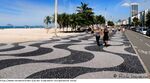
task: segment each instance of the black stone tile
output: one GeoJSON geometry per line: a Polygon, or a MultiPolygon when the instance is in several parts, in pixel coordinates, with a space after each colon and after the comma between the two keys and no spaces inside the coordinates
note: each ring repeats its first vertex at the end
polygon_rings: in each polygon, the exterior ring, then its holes
{"type": "Polygon", "coordinates": [[[130,42],[125,42],[124,40],[123,44],[126,46],[131,46],[130,42]]]}
{"type": "MultiPolygon", "coordinates": [[[[68,39],[78,37],[84,36],[82,38],[83,38],[87,37],[87,34],[80,34],[78,35],[69,37],[68,39]]],[[[80,39],[81,38],[78,39],[79,41],[80,39]]]]}
{"type": "MultiPolygon", "coordinates": [[[[41,46],[39,45],[45,44],[47,43],[36,43],[29,46],[37,47],[38,49],[34,51],[30,52],[22,53],[18,54],[20,53],[16,54],[10,54],[12,55],[8,54],[0,54],[0,56],[11,56],[22,57],[35,56],[39,56],[45,54],[50,53],[54,50],[50,48],[39,47],[41,46]]],[[[16,49],[15,47],[14,49],[16,49]]]]}
{"type": "Polygon", "coordinates": [[[8,67],[20,65],[30,63],[36,62],[34,60],[26,59],[21,58],[19,59],[12,59],[0,60],[0,70],[8,67]]]}
{"type": "MultiPolygon", "coordinates": [[[[113,69],[113,71],[116,71],[130,73],[145,73],[145,71],[142,65],[137,56],[126,54],[120,53],[116,53],[108,51],[102,50],[104,49],[98,50],[100,49],[96,47],[98,46],[88,46],[90,47],[86,47],[84,48],[90,51],[93,51],[102,52],[100,51],[104,52],[114,54],[119,56],[123,58],[124,60],[124,62],[119,66],[113,69]]],[[[133,51],[134,51],[133,48],[129,48],[127,50],[131,49],[130,50],[133,49],[129,52],[135,53],[133,52],[131,51],[133,51]]]]}
{"type": "Polygon", "coordinates": [[[25,46],[20,46],[17,44],[18,45],[14,45],[14,47],[5,49],[0,49],[0,52],[9,51],[17,50],[25,48],[25,46]]]}
{"type": "Polygon", "coordinates": [[[78,43],[82,41],[79,40],[71,40],[67,42],[62,42],[65,43],[78,43]]]}
{"type": "Polygon", "coordinates": [[[35,56],[39,56],[45,54],[50,53],[54,50],[50,48],[44,48],[40,47],[39,49],[35,51],[29,52],[18,54],[12,54],[12,56],[22,57],[35,56]]]}
{"type": "Polygon", "coordinates": [[[129,48],[125,48],[124,50],[130,53],[136,54],[133,48],[131,47],[127,47],[129,48]]]}
{"type": "Polygon", "coordinates": [[[57,48],[67,50],[71,52],[71,54],[66,57],[55,59],[47,61],[42,61],[45,62],[57,63],[62,64],[72,64],[86,62],[94,58],[94,55],[92,53],[80,51],[70,49],[67,47],[75,44],[59,44],[61,45],[56,45],[53,47],[57,48]]]}
{"type": "Polygon", "coordinates": [[[52,43],[58,41],[62,41],[59,39],[52,39],[50,40],[46,40],[42,42],[44,43],[52,43]]]}
{"type": "Polygon", "coordinates": [[[97,46],[98,45],[94,45],[92,46],[86,46],[85,49],[91,51],[99,51],[97,52],[102,51],[103,51],[103,47],[97,46]]]}
{"type": "Polygon", "coordinates": [[[4,46],[8,44],[6,44],[0,43],[0,46],[4,46]]]}
{"type": "Polygon", "coordinates": [[[93,37],[93,35],[89,35],[91,36],[87,36],[80,38],[78,39],[80,40],[87,40],[93,37]]]}
{"type": "Polygon", "coordinates": [[[119,56],[123,58],[124,60],[124,62],[120,65],[115,68],[116,70],[120,72],[133,73],[145,73],[145,71],[142,65],[137,56],[131,55],[130,54],[116,53],[108,51],[104,51],[104,52],[114,54],[119,56]]]}
{"type": "Polygon", "coordinates": [[[29,79],[40,79],[40,78],[44,79],[42,78],[47,79],[45,78],[49,79],[52,78],[50,79],[55,79],[59,78],[64,79],[71,79],[72,77],[72,79],[82,74],[89,73],[87,72],[95,71],[95,69],[86,68],[82,67],[64,67],[60,68],[57,68],[44,70],[31,75],[26,78],[29,79]]]}
{"type": "Polygon", "coordinates": [[[71,36],[63,38],[61,38],[66,40],[66,39],[70,40],[68,39],[73,38],[86,35],[87,34],[78,34],[80,35],[71,36]]]}
{"type": "MultiPolygon", "coordinates": [[[[125,60],[121,65],[108,68],[95,68],[79,67],[65,67],[50,69],[43,70],[33,74],[27,77],[27,79],[52,79],[52,78],[54,79],[58,78],[61,79],[59,78],[64,79],[64,78],[67,79],[71,79],[83,74],[95,72],[108,71],[114,71],[126,73],[131,73],[138,74],[145,73],[145,72],[142,66],[139,62],[137,58],[137,57],[132,56],[133,58],[130,57],[126,58],[125,59],[125,60]],[[134,63],[132,60],[132,59],[136,61],[134,63]],[[127,58],[131,58],[130,60],[127,58]]],[[[127,54],[126,56],[128,56],[127,54]]]]}

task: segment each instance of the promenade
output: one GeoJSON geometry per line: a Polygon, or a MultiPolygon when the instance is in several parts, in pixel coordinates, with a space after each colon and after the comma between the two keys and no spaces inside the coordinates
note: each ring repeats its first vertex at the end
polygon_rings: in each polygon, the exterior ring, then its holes
{"type": "Polygon", "coordinates": [[[109,44],[111,45],[108,47],[99,47],[96,45],[95,38],[93,35],[84,33],[58,38],[53,38],[45,40],[16,43],[1,43],[0,46],[0,78],[3,79],[46,79],[44,78],[52,79],[59,78],[80,79],[91,79],[112,78],[147,78],[147,75],[139,57],[138,56],[135,52],[131,44],[126,36],[121,32],[116,32],[110,39],[109,44]]]}

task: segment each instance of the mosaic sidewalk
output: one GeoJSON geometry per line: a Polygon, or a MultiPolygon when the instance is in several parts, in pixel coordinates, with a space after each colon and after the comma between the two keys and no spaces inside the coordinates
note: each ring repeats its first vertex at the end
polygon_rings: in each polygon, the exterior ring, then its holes
{"type": "Polygon", "coordinates": [[[147,76],[143,67],[138,57],[135,53],[129,41],[126,37],[125,35],[120,32],[118,32],[112,36],[110,41],[109,42],[111,46],[107,47],[98,47],[95,42],[95,38],[93,35],[89,34],[82,33],[79,35],[73,36],[69,36],[62,38],[55,38],[46,40],[36,41],[18,43],[8,44],[0,44],[0,78],[3,79],[16,79],[14,78],[21,79],[47,79],[45,78],[52,79],[59,78],[80,79],[90,79],[111,78],[147,78],[147,76]]]}

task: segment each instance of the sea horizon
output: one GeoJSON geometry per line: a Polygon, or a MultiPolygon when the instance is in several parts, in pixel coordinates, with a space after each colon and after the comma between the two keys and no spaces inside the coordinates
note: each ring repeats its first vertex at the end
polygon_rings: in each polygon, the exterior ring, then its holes
{"type": "MultiPolygon", "coordinates": [[[[47,26],[45,25],[18,25],[6,24],[8,25],[3,25],[1,26],[0,24],[0,29],[18,29],[21,28],[19,29],[32,28],[45,28],[47,26]]],[[[48,27],[51,28],[55,25],[52,23],[51,24],[50,23],[48,27]]]]}
{"type": "MultiPolygon", "coordinates": [[[[0,26],[0,29],[20,29],[33,28],[45,28],[45,26],[39,25],[35,26],[0,26]]],[[[50,28],[51,28],[51,27],[50,26],[50,28]]]]}

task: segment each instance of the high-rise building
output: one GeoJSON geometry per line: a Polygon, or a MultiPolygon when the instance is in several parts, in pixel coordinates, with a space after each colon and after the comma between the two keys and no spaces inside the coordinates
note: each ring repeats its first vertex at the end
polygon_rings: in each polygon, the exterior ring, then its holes
{"type": "Polygon", "coordinates": [[[138,13],[138,3],[131,3],[131,13],[132,17],[137,15],[138,13]]]}
{"type": "Polygon", "coordinates": [[[145,17],[145,11],[144,11],[140,12],[140,14],[139,19],[142,27],[144,27],[145,22],[146,20],[145,19],[146,15],[145,17]]]}
{"type": "Polygon", "coordinates": [[[128,21],[129,26],[132,24],[131,17],[130,18],[129,16],[128,21]]]}

